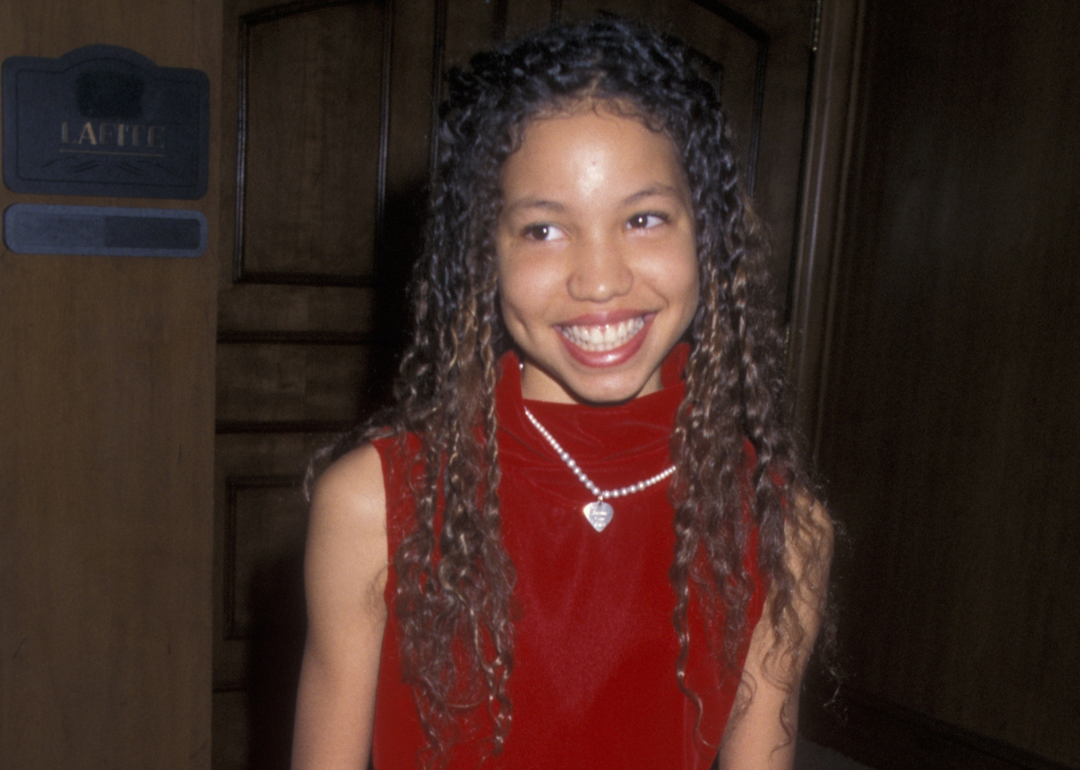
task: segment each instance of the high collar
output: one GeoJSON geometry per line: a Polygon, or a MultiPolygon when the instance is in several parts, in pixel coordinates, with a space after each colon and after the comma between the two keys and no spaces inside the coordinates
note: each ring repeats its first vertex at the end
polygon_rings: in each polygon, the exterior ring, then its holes
{"type": "Polygon", "coordinates": [[[645,462],[651,466],[658,458],[662,464],[668,462],[668,448],[676,414],[685,392],[682,373],[689,355],[689,345],[680,342],[661,364],[661,390],[619,404],[598,406],[526,400],[521,395],[520,360],[513,351],[506,353],[501,362],[501,375],[496,391],[499,428],[507,434],[500,442],[500,451],[511,450],[505,439],[536,461],[544,460],[562,464],[553,450],[524,415],[525,405],[576,461],[590,466],[599,474],[608,466],[621,469],[620,477],[624,476],[628,463],[645,462]]]}

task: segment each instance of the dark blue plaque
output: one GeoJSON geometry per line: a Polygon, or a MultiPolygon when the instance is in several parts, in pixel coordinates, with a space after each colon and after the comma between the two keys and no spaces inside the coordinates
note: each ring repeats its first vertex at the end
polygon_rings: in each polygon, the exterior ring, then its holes
{"type": "Polygon", "coordinates": [[[201,212],[188,210],[28,204],[13,204],[4,211],[4,242],[12,252],[23,254],[126,256],[149,257],[199,257],[207,248],[207,221],[201,212]]]}
{"type": "Polygon", "coordinates": [[[79,48],[59,58],[12,57],[5,60],[2,69],[3,111],[3,178],[12,192],[151,198],[199,199],[207,189],[209,138],[209,80],[199,70],[157,67],[147,58],[131,50],[113,46],[95,45],[79,48]]]}

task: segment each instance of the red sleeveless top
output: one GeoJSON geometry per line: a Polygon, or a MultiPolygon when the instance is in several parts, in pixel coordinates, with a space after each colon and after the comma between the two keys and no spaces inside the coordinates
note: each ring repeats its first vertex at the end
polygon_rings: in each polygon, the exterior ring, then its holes
{"type": "MultiPolygon", "coordinates": [[[[703,712],[677,687],[676,672],[678,642],[672,619],[676,598],[668,577],[675,540],[667,480],[637,493],[613,500],[614,516],[602,533],[592,529],[581,508],[594,499],[524,415],[518,360],[512,353],[505,356],[497,392],[498,442],[502,479],[499,489],[504,545],[515,566],[514,666],[508,683],[513,718],[502,754],[489,757],[490,742],[455,744],[449,753],[449,768],[554,768],[591,770],[641,768],[708,770],[715,757],[736,693],[740,671],[724,671],[713,652],[722,641],[723,617],[706,618],[694,601],[688,614],[691,640],[686,682],[702,700],[703,712]]],[[[671,465],[669,445],[675,414],[685,392],[679,375],[687,355],[684,344],[663,364],[663,390],[620,405],[595,407],[528,401],[529,409],[601,489],[616,489],[650,477],[671,465]]],[[[381,655],[373,745],[375,770],[415,769],[419,752],[426,744],[409,686],[403,683],[399,645],[400,631],[393,608],[397,583],[392,559],[405,534],[414,526],[412,501],[402,481],[411,463],[393,438],[374,441],[382,458],[386,493],[390,567],[385,596],[389,608],[381,655]]],[[[756,570],[756,544],[746,556],[756,585],[749,612],[750,626],[738,657],[745,658],[750,631],[760,616],[766,593],[756,570]]],[[[411,436],[405,452],[415,452],[420,444],[411,436]]]]}

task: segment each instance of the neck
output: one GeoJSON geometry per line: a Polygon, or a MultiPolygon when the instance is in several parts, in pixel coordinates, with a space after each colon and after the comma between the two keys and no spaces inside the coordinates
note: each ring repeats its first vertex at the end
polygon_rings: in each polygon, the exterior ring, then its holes
{"type": "MultiPolygon", "coordinates": [[[[526,400],[590,406],[612,406],[657,392],[662,389],[663,385],[660,368],[651,373],[646,381],[638,387],[638,383],[632,381],[629,385],[622,383],[618,383],[619,398],[601,398],[594,400],[580,397],[570,388],[535,365],[524,361],[521,364],[521,388],[522,398],[526,400]],[[621,395],[627,391],[630,395],[621,395]]],[[[616,377],[613,373],[609,377],[616,377]]],[[[602,373],[597,377],[603,377],[602,373]]]]}

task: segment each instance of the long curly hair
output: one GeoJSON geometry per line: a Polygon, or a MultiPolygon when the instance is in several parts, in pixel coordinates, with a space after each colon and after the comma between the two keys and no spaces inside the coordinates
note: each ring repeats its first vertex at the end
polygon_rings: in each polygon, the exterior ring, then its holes
{"type": "MultiPolygon", "coordinates": [[[[501,204],[500,169],[519,144],[530,119],[586,104],[633,116],[670,138],[685,172],[694,208],[701,300],[689,330],[691,353],[685,369],[686,397],[678,411],[670,448],[676,469],[671,487],[676,543],[669,577],[677,598],[672,627],[681,648],[674,677],[700,710],[701,700],[683,683],[690,644],[686,613],[695,591],[707,605],[725,608],[724,648],[713,652],[733,670],[748,630],[748,608],[754,585],[744,560],[756,528],[759,570],[770,586],[769,615],[775,641],[770,655],[781,661],[798,655],[807,633],[797,611],[799,580],[791,565],[791,547],[803,549],[802,559],[820,560],[812,516],[794,501],[808,485],[780,413],[782,344],[763,275],[765,240],[745,197],[726,119],[715,88],[695,71],[680,43],[624,21],[605,19],[582,25],[558,26],[472,58],[467,68],[448,73],[448,97],[440,112],[437,171],[432,185],[425,249],[412,278],[413,336],[400,365],[393,410],[377,419],[380,429],[419,437],[421,480],[414,488],[416,525],[392,559],[397,578],[396,613],[402,633],[402,658],[436,766],[466,723],[487,712],[493,752],[500,752],[510,728],[512,708],[506,689],[515,662],[511,603],[515,569],[501,543],[499,497],[500,471],[495,399],[499,357],[512,345],[498,310],[494,231],[501,204]]],[[[331,459],[372,434],[370,427],[343,439],[331,459]]]]}

